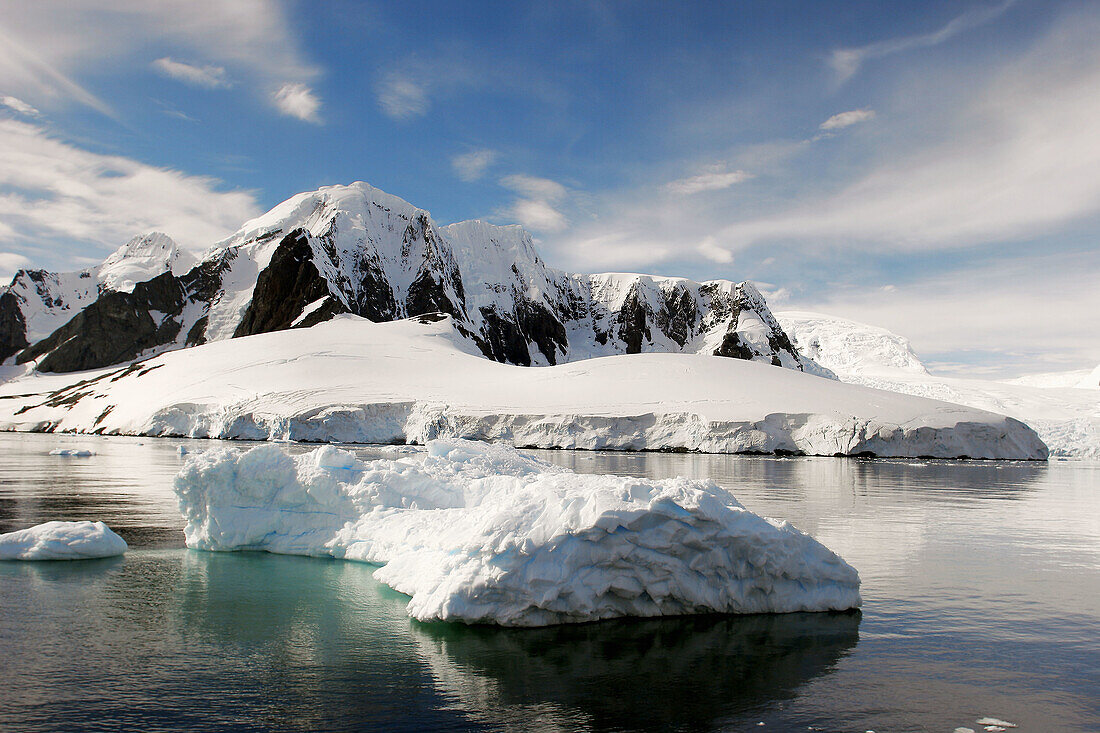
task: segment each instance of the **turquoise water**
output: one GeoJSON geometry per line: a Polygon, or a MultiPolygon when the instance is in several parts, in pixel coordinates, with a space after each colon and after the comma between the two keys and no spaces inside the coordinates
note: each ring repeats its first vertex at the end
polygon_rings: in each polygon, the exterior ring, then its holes
{"type": "Polygon", "coordinates": [[[0,532],[51,519],[104,519],[132,544],[124,558],[72,563],[0,563],[0,728],[7,730],[693,730],[952,731],[986,715],[1013,721],[1024,731],[1097,731],[1100,722],[1100,465],[1067,463],[1037,464],[544,452],[543,458],[588,472],[709,477],[728,487],[753,511],[788,519],[839,552],[861,571],[865,604],[862,614],[809,614],[623,621],[529,631],[414,623],[404,613],[405,598],[373,580],[371,565],[253,553],[214,554],[186,551],[169,481],[180,464],[175,441],[0,435],[0,532]],[[48,456],[49,449],[80,445],[98,452],[88,459],[48,456]]]}

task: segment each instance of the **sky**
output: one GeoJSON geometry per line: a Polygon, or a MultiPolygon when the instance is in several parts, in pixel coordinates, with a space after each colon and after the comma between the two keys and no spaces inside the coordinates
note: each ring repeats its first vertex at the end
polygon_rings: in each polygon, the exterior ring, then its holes
{"type": "Polygon", "coordinates": [[[276,0],[0,0],[0,279],[25,266],[70,271],[98,261],[136,234],[159,229],[197,253],[294,193],[362,179],[429,211],[439,224],[473,218],[525,225],[550,265],[579,272],[619,271],[756,281],[775,310],[815,310],[882,326],[908,337],[923,360],[940,373],[996,377],[1094,367],[1100,360],[1100,48],[1100,2],[1047,0],[662,2],[283,2],[276,0]]]}

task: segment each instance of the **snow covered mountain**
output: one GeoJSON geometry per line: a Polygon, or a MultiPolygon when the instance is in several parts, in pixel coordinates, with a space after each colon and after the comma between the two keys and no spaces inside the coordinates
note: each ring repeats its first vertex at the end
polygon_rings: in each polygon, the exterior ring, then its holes
{"type": "MultiPolygon", "coordinates": [[[[96,285],[78,293],[67,278],[40,273],[39,282],[59,278],[36,300],[25,294],[31,274],[20,273],[0,304],[0,335],[19,332],[19,322],[38,319],[23,339],[8,337],[0,358],[16,354],[17,363],[34,362],[40,371],[68,372],[105,366],[187,346],[320,323],[344,312],[381,322],[431,313],[450,314],[456,329],[487,358],[518,365],[549,365],[590,357],[626,353],[659,352],[715,354],[814,371],[813,364],[801,358],[752,283],[704,282],[630,274],[577,275],[546,266],[523,228],[472,221],[439,227],[425,211],[361,182],[295,195],[208,250],[197,265],[182,273],[173,263],[160,268],[132,263],[137,255],[113,257],[92,274],[76,276],[96,285]],[[52,321],[36,315],[48,310],[52,321]]],[[[157,259],[143,254],[142,264],[157,259]]]]}
{"type": "Polygon", "coordinates": [[[886,329],[819,313],[796,311],[786,311],[775,314],[782,327],[801,354],[837,375],[902,371],[911,374],[928,374],[927,369],[914,352],[909,340],[886,329]]]}
{"type": "Polygon", "coordinates": [[[1055,388],[1100,389],[1100,365],[1091,370],[1079,370],[1036,374],[1024,376],[1013,379],[1005,380],[1005,383],[1045,388],[1055,388]]]}
{"type": "Polygon", "coordinates": [[[8,287],[0,291],[0,362],[50,335],[107,292],[132,293],[137,285],[167,272],[185,274],[194,264],[194,257],[178,248],[171,238],[158,231],[132,238],[96,267],[73,272],[54,273],[41,270],[19,270],[8,287]]]}
{"type": "Polygon", "coordinates": [[[1100,389],[1094,388],[1100,380],[1100,366],[1093,371],[1040,375],[1007,381],[950,377],[930,373],[914,353],[907,339],[882,328],[822,314],[805,312],[778,312],[776,316],[800,352],[832,371],[844,382],[954,403],[1010,416],[1023,421],[1036,430],[1054,457],[1100,459],[1100,389]]]}

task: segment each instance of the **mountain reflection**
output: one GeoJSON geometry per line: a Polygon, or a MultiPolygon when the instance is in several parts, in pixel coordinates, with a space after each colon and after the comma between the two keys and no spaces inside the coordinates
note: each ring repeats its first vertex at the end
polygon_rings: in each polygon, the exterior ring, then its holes
{"type": "Polygon", "coordinates": [[[597,729],[708,729],[728,719],[794,696],[798,687],[827,672],[857,644],[860,614],[803,613],[778,615],[684,617],[640,620],[632,619],[534,629],[506,629],[445,624],[414,624],[421,651],[441,689],[462,707],[489,726],[557,723],[562,728],[577,724],[597,729]]]}

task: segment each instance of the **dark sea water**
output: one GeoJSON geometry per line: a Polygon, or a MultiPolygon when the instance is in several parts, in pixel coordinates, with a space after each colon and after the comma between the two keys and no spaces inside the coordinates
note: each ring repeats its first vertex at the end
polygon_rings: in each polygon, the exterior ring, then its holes
{"type": "Polygon", "coordinates": [[[1100,731],[1100,464],[905,461],[564,452],[542,452],[543,458],[582,471],[657,477],[684,475],[716,479],[755,512],[789,520],[838,552],[861,571],[865,603],[862,613],[635,620],[529,630],[416,623],[403,613],[407,599],[372,579],[373,565],[252,553],[212,554],[185,550],[170,480],[181,464],[176,441],[0,434],[0,533],[54,519],[103,519],[132,546],[122,558],[78,562],[0,563],[0,729],[7,731],[132,730],[553,730],[954,731],[988,715],[1015,723],[1020,731],[1100,731]],[[88,459],[47,455],[56,447],[90,447],[98,454],[88,459]]]}

